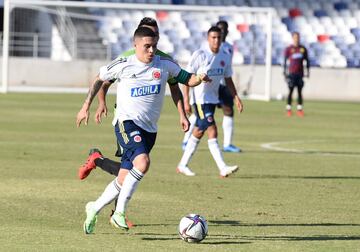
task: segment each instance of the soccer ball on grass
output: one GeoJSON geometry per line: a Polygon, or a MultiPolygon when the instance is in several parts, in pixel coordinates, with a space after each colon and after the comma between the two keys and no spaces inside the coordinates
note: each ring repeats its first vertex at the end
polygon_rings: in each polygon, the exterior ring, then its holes
{"type": "Polygon", "coordinates": [[[207,222],[205,218],[199,215],[195,214],[190,214],[186,216],[185,216],[180,220],[179,227],[179,234],[182,240],[183,240],[190,243],[196,243],[202,241],[207,235],[208,231],[208,227],[207,222]]]}

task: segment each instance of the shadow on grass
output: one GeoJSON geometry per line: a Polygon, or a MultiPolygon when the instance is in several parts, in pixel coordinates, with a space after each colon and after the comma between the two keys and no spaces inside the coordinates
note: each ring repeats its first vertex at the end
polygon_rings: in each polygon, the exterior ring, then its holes
{"type": "MultiPolygon", "coordinates": [[[[215,236],[207,236],[205,240],[197,244],[217,245],[232,244],[248,244],[252,242],[246,241],[239,241],[240,238],[232,239],[235,237],[231,236],[223,236],[219,237],[215,236]]],[[[142,240],[147,241],[163,241],[176,240],[180,240],[180,237],[177,235],[172,235],[171,238],[168,234],[164,234],[144,233],[138,233],[135,235],[155,236],[157,237],[145,237],[141,238],[142,240]],[[162,236],[167,236],[165,237],[160,237],[162,236]]]]}
{"type": "Polygon", "coordinates": [[[356,180],[360,179],[360,177],[358,176],[296,176],[276,175],[243,175],[245,176],[233,177],[231,178],[234,179],[316,179],[326,179],[333,180],[337,179],[341,180],[346,179],[352,179],[356,180]]]}
{"type": "Polygon", "coordinates": [[[343,227],[341,226],[346,227],[346,226],[351,227],[351,226],[358,227],[360,226],[360,224],[346,223],[293,223],[295,224],[289,223],[242,223],[238,221],[230,220],[216,221],[215,219],[214,221],[210,220],[211,221],[208,221],[209,225],[213,224],[216,225],[226,225],[233,226],[254,227],[295,227],[299,226],[306,227],[343,227]]]}

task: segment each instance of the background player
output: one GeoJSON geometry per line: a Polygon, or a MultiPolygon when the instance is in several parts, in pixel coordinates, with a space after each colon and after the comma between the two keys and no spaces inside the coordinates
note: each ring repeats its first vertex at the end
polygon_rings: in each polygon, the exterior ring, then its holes
{"type": "MultiPolygon", "coordinates": [[[[234,129],[234,106],[233,97],[229,89],[223,80],[221,80],[219,88],[219,107],[221,107],[224,113],[222,125],[223,131],[223,152],[241,152],[241,149],[232,144],[233,133],[234,129]]],[[[220,49],[232,56],[231,57],[231,62],[233,57],[233,47],[230,43],[225,40],[228,34],[228,22],[221,20],[216,23],[217,27],[221,29],[221,41],[222,41],[220,49]]],[[[189,131],[185,133],[182,146],[184,150],[186,145],[186,144],[191,134],[196,120],[196,117],[193,113],[189,118],[191,126],[189,131]]],[[[208,46],[207,44],[204,46],[208,46]]]]}
{"type": "MultiPolygon", "coordinates": [[[[200,141],[206,130],[208,135],[208,146],[220,172],[220,177],[225,177],[237,170],[239,166],[227,166],[224,161],[222,154],[217,141],[217,129],[214,118],[215,109],[219,101],[219,89],[220,81],[225,78],[225,82],[235,100],[237,108],[240,112],[244,109],[241,100],[238,96],[231,77],[232,73],[231,60],[231,55],[220,49],[221,41],[221,29],[213,25],[208,31],[207,39],[208,43],[208,47],[202,47],[193,53],[187,68],[188,72],[195,73],[205,72],[213,80],[207,85],[202,84],[191,89],[196,119],[195,126],[189,139],[180,162],[177,169],[178,172],[188,176],[193,176],[196,174],[187,166],[200,141]]],[[[185,110],[190,113],[189,96],[189,89],[185,86],[184,98],[185,110]]]]}
{"type": "Polygon", "coordinates": [[[292,35],[293,40],[293,44],[286,48],[284,53],[285,57],[284,64],[284,75],[286,79],[288,85],[289,91],[286,108],[287,112],[287,116],[292,116],[292,96],[294,88],[297,87],[298,93],[297,115],[301,117],[305,116],[304,115],[303,104],[302,90],[304,85],[303,79],[304,75],[304,61],[306,61],[306,72],[305,77],[309,77],[310,73],[309,69],[310,67],[307,50],[304,46],[300,44],[300,34],[297,32],[293,32],[292,35]]]}

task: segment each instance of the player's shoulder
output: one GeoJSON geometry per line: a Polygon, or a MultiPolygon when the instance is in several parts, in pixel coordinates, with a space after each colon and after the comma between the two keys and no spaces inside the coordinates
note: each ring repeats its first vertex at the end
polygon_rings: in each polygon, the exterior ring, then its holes
{"type": "Polygon", "coordinates": [[[119,56],[109,64],[107,65],[107,69],[110,70],[115,67],[120,67],[128,63],[129,59],[131,56],[119,56]]]}
{"type": "Polygon", "coordinates": [[[304,45],[300,44],[299,46],[300,50],[305,51],[307,51],[307,49],[304,45]]]}
{"type": "Polygon", "coordinates": [[[206,57],[206,50],[205,50],[202,48],[195,50],[192,55],[193,58],[206,57]]]}

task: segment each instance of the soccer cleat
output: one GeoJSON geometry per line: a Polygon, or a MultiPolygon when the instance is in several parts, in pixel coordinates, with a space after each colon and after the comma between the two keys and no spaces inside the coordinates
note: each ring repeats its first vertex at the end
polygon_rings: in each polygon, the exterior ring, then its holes
{"type": "Polygon", "coordinates": [[[83,227],[85,234],[90,234],[94,232],[96,221],[97,223],[97,213],[93,208],[93,206],[94,202],[88,202],[86,205],[85,209],[86,211],[86,219],[83,225],[83,227]]]}
{"type": "Polygon", "coordinates": [[[304,117],[304,111],[302,110],[297,110],[297,116],[302,117],[304,117]]]}
{"type": "Polygon", "coordinates": [[[241,149],[231,144],[223,148],[223,151],[226,152],[238,153],[241,152],[241,149]]]}
{"type": "Polygon", "coordinates": [[[293,116],[292,115],[292,111],[291,110],[287,110],[286,115],[289,117],[293,116]]]}
{"type": "MultiPolygon", "coordinates": [[[[129,229],[135,226],[135,224],[129,220],[127,216],[125,216],[127,227],[128,225],[129,229]]],[[[111,210],[110,218],[110,220],[115,211],[113,210],[111,210]]]]}
{"type": "Polygon", "coordinates": [[[220,176],[222,178],[228,177],[230,174],[234,173],[238,170],[238,166],[236,165],[234,166],[225,166],[225,167],[221,169],[220,176]]]}
{"type": "Polygon", "coordinates": [[[80,180],[82,180],[86,178],[90,173],[92,170],[96,168],[95,159],[100,158],[102,158],[102,154],[101,154],[100,150],[96,149],[90,149],[89,156],[85,164],[84,164],[79,168],[78,175],[80,180]]]}
{"type": "Polygon", "coordinates": [[[180,167],[180,166],[176,169],[177,173],[181,173],[187,176],[195,176],[196,174],[192,171],[191,170],[189,167],[185,166],[180,167]]]}
{"type": "Polygon", "coordinates": [[[127,230],[129,229],[129,228],[126,222],[125,214],[123,213],[118,212],[114,212],[110,219],[110,224],[116,228],[127,230]]]}

